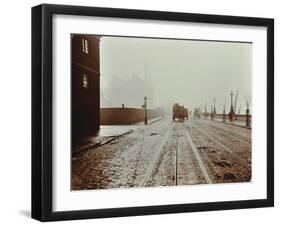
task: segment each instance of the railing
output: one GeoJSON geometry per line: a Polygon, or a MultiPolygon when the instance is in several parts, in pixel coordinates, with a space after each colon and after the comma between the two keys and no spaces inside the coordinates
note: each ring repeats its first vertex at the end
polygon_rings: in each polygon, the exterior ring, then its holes
{"type": "Polygon", "coordinates": [[[244,126],[251,128],[252,120],[252,115],[240,114],[236,114],[232,115],[232,120],[230,120],[229,114],[224,114],[226,115],[220,114],[215,114],[213,118],[213,119],[211,118],[211,114],[206,115],[208,116],[203,115],[202,118],[204,119],[219,121],[227,123],[229,123],[244,126]],[[225,120],[224,118],[225,116],[225,120]],[[247,121],[248,119],[248,123],[247,121]]]}

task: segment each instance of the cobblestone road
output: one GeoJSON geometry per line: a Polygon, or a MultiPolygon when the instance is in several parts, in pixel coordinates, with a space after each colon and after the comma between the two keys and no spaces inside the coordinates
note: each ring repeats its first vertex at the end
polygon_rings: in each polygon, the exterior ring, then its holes
{"type": "Polygon", "coordinates": [[[183,122],[175,122],[167,118],[150,125],[134,127],[134,132],[122,136],[104,145],[95,148],[89,149],[73,156],[72,161],[72,190],[94,189],[155,186],[171,186],[195,184],[241,182],[251,181],[251,130],[248,129],[206,120],[191,120],[183,122]]]}

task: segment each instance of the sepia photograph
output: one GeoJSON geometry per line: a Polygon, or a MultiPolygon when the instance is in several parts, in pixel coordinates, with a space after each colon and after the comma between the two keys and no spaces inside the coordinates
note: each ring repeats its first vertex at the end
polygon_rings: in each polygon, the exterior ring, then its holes
{"type": "Polygon", "coordinates": [[[65,5],[42,4],[32,7],[32,185],[31,217],[41,221],[50,221],[151,215],[270,207],[274,207],[274,19],[248,15],[240,16],[221,14],[214,9],[214,14],[189,13],[185,12],[153,10],[65,5]]]}
{"type": "Polygon", "coordinates": [[[134,188],[168,186],[190,186],[197,185],[251,182],[252,172],[252,132],[252,92],[252,43],[227,41],[138,37],[129,37],[86,34],[71,34],[71,190],[134,188]]]}

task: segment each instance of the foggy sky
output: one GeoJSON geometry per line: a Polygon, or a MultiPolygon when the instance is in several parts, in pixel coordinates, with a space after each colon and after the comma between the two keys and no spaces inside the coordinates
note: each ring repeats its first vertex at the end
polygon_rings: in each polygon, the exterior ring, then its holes
{"type": "Polygon", "coordinates": [[[203,110],[206,101],[209,111],[214,98],[216,98],[216,106],[217,112],[222,112],[225,99],[227,113],[230,106],[230,92],[232,89],[235,94],[239,88],[239,96],[237,106],[237,111],[242,104],[241,113],[245,113],[245,95],[251,95],[252,51],[252,45],[248,43],[214,42],[208,41],[175,40],[161,39],[136,38],[114,37],[102,37],[100,42],[101,90],[101,106],[115,106],[120,107],[122,101],[126,106],[139,107],[143,102],[143,97],[146,95],[152,98],[150,107],[157,107],[163,104],[166,106],[176,102],[186,106],[190,109],[202,106],[203,110]]]}

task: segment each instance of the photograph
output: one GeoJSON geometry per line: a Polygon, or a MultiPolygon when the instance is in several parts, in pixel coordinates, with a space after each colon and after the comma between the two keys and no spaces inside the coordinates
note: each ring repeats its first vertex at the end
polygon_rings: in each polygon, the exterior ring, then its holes
{"type": "Polygon", "coordinates": [[[32,74],[32,103],[31,218],[41,221],[54,221],[183,213],[270,207],[274,207],[274,18],[257,17],[252,14],[221,13],[215,9],[213,13],[205,14],[196,10],[192,13],[182,10],[178,11],[144,9],[99,7],[95,6],[42,4],[32,7],[32,74]]]}
{"type": "Polygon", "coordinates": [[[242,183],[250,183],[252,175],[252,151],[251,147],[252,115],[252,80],[252,42],[185,39],[174,39],[151,37],[130,37],[72,33],[70,38],[71,60],[71,190],[134,188],[168,186],[208,186],[207,184],[242,183]]]}

